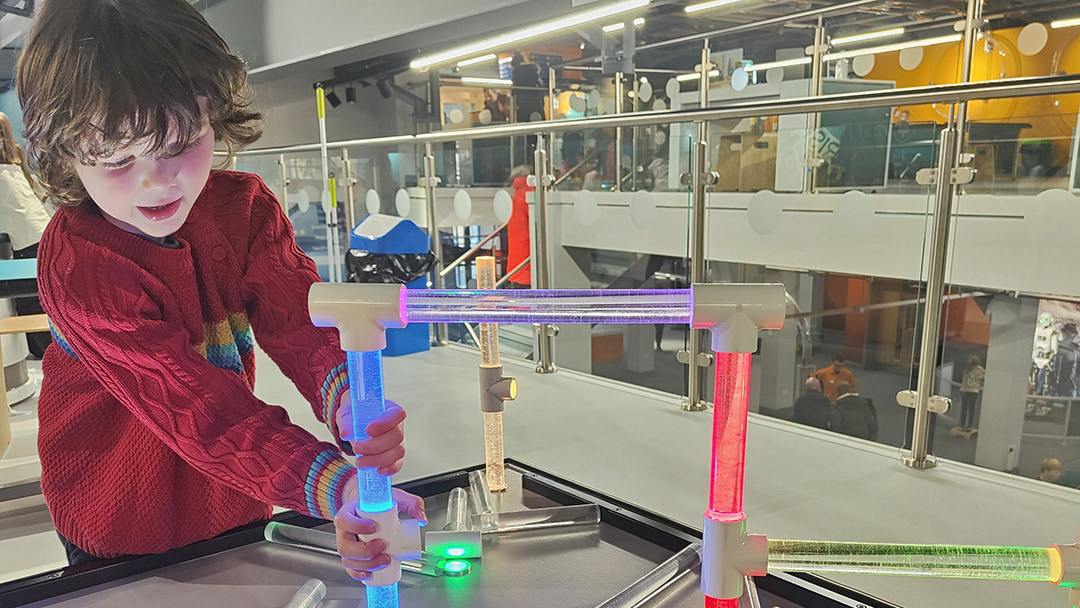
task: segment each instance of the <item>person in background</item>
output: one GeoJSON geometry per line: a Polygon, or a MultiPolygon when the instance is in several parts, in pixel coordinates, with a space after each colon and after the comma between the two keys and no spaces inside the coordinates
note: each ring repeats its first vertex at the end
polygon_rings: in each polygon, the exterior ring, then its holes
{"type": "MultiPolygon", "coordinates": [[[[508,242],[507,265],[507,272],[511,271],[530,257],[530,228],[529,205],[526,199],[527,192],[533,192],[534,188],[527,183],[528,177],[532,172],[532,165],[521,165],[512,170],[510,176],[510,185],[514,188],[512,214],[507,227],[508,242]]],[[[508,283],[511,288],[527,289],[531,287],[531,265],[526,263],[523,268],[510,276],[508,283]]]]}
{"type": "Polygon", "coordinates": [[[795,401],[792,421],[798,423],[823,429],[835,428],[839,423],[839,414],[829,399],[822,394],[820,381],[813,377],[809,377],[804,384],[804,393],[795,401]]]}
{"type": "Polygon", "coordinates": [[[879,429],[875,410],[869,401],[858,394],[853,387],[846,382],[837,382],[836,388],[838,395],[835,405],[839,415],[839,424],[834,429],[843,434],[870,440],[876,440],[879,429]]]}
{"type": "MultiPolygon", "coordinates": [[[[7,233],[12,246],[14,259],[31,259],[37,256],[38,245],[50,218],[36,189],[36,181],[28,170],[23,149],[15,140],[11,124],[6,114],[0,112],[0,232],[7,233]]],[[[33,358],[40,359],[51,341],[49,332],[37,332],[26,335],[30,354],[33,358]]],[[[14,307],[18,315],[43,314],[38,296],[14,298],[14,307]]]]}
{"type": "Polygon", "coordinates": [[[1046,482],[1056,483],[1062,474],[1062,466],[1060,461],[1056,458],[1049,457],[1044,459],[1041,463],[1040,468],[1040,472],[1036,479],[1046,482]]]}
{"type": "MultiPolygon", "coordinates": [[[[526,61],[523,55],[519,52],[514,55],[511,62],[511,79],[513,88],[512,92],[515,106],[515,122],[519,123],[541,121],[545,119],[544,101],[546,94],[540,72],[540,68],[537,64],[526,61]]],[[[525,160],[527,164],[533,162],[537,141],[537,135],[526,135],[525,140],[525,160]]]]}
{"type": "Polygon", "coordinates": [[[976,415],[977,401],[982,389],[985,377],[985,369],[981,366],[979,357],[973,355],[969,357],[963,373],[960,391],[961,402],[960,425],[961,430],[969,432],[973,430],[976,415]]]}
{"type": "Polygon", "coordinates": [[[856,379],[852,371],[844,366],[845,360],[844,355],[838,352],[833,356],[831,365],[815,372],[813,376],[821,382],[823,394],[828,397],[831,402],[835,403],[839,395],[838,390],[838,385],[842,382],[848,384],[852,390],[858,385],[856,379]]]}
{"type": "MultiPolygon", "coordinates": [[[[42,493],[71,565],[130,555],[158,554],[270,518],[275,505],[334,522],[345,572],[361,580],[390,563],[384,539],[361,542],[357,535],[378,533],[374,522],[359,517],[356,467],[370,467],[390,476],[402,468],[404,411],[394,404],[362,430],[366,437],[353,434],[346,361],[336,331],[313,327],[307,305],[309,288],[320,280],[315,263],[297,246],[292,226],[273,194],[256,174],[212,170],[215,143],[231,151],[261,136],[261,115],[252,109],[245,64],[187,0],[67,0],[40,4],[16,68],[16,88],[23,109],[27,147],[49,201],[60,206],[41,238],[37,283],[55,337],[42,362],[44,377],[38,407],[42,493]],[[255,394],[255,340],[295,386],[334,442],[322,441],[291,421],[285,409],[262,401],[255,394]]],[[[424,521],[422,499],[395,489],[398,506],[424,521]]]]}

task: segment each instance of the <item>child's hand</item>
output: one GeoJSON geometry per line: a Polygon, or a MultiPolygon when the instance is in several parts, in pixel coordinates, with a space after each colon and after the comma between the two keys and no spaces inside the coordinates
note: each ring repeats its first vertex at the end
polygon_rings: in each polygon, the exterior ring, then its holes
{"type": "MultiPolygon", "coordinates": [[[[390,556],[384,553],[386,546],[385,540],[378,538],[365,542],[358,539],[357,534],[377,534],[377,527],[374,522],[356,515],[357,499],[355,480],[350,487],[346,488],[347,500],[334,519],[338,550],[348,575],[357,580],[364,580],[370,577],[372,572],[384,568],[390,564],[390,556]]],[[[423,499],[395,488],[392,491],[392,496],[401,511],[420,521],[425,526],[427,522],[423,499]]]]}
{"type": "MultiPolygon", "coordinates": [[[[386,403],[386,412],[369,423],[365,429],[369,439],[352,443],[357,467],[375,467],[380,475],[393,475],[400,471],[403,464],[402,460],[405,454],[403,424],[406,415],[403,409],[389,399],[386,403]]],[[[337,424],[341,440],[352,442],[354,436],[352,422],[351,403],[347,392],[337,412],[337,424]]]]}

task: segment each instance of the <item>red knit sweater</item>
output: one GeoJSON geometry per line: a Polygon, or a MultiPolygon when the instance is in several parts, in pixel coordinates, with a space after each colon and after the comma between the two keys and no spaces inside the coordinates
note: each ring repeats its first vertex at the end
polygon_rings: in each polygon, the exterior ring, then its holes
{"type": "Polygon", "coordinates": [[[43,358],[44,379],[39,402],[39,450],[42,466],[42,488],[57,531],[82,549],[101,557],[160,552],[214,536],[232,528],[269,517],[274,504],[329,520],[341,505],[345,480],[356,474],[335,445],[321,442],[289,420],[285,410],[255,398],[252,330],[263,348],[310,402],[319,421],[333,423],[338,401],[347,387],[347,373],[336,333],[311,325],[306,301],[309,285],[319,280],[314,263],[296,246],[291,225],[270,192],[256,175],[214,171],[171,248],[122,230],[107,222],[92,203],[61,209],[48,226],[38,252],[40,296],[56,338],[43,358]]]}

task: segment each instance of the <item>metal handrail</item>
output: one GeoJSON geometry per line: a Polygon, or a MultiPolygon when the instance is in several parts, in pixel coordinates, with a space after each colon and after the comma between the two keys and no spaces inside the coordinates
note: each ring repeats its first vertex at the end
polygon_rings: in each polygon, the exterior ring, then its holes
{"type": "Polygon", "coordinates": [[[458,266],[466,261],[481,249],[485,245],[491,241],[504,229],[508,227],[508,222],[501,225],[477,244],[471,248],[438,273],[444,278],[458,266]]]}
{"type": "MultiPolygon", "coordinates": [[[[517,136],[588,129],[604,129],[684,122],[696,122],[764,116],[799,114],[907,105],[948,104],[974,100],[1080,93],[1080,76],[1067,75],[920,87],[837,94],[776,100],[737,102],[720,107],[685,110],[656,111],[591,118],[542,121],[409,135],[328,142],[329,148],[364,147],[456,141],[505,136],[517,136]]],[[[242,156],[319,150],[319,144],[304,144],[295,146],[258,149],[236,152],[242,156]]]]}
{"type": "Polygon", "coordinates": [[[497,288],[501,286],[507,282],[509,278],[524,268],[531,260],[531,256],[526,258],[526,259],[513,269],[508,272],[500,279],[496,283],[495,287],[497,288]]]}

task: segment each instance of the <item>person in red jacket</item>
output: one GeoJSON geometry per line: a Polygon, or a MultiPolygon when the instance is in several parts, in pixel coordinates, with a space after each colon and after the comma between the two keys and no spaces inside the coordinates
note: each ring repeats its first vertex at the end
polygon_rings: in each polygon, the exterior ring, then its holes
{"type": "MultiPolygon", "coordinates": [[[[514,191],[512,213],[507,229],[508,237],[508,251],[507,258],[508,270],[513,270],[530,257],[530,213],[526,195],[536,189],[527,184],[528,175],[532,173],[532,167],[528,165],[523,165],[516,168],[511,172],[510,179],[514,191]]],[[[512,288],[527,289],[531,287],[531,264],[525,264],[520,270],[511,275],[508,281],[512,288]]]]}
{"type": "MultiPolygon", "coordinates": [[[[163,552],[271,517],[273,504],[336,522],[339,551],[349,574],[360,579],[390,562],[383,541],[360,542],[355,535],[375,532],[374,523],[356,516],[356,470],[346,457],[355,452],[357,465],[392,474],[401,468],[404,412],[396,405],[366,428],[368,438],[351,444],[347,370],[336,332],[311,325],[306,294],[318,278],[315,264],[297,247],[292,227],[272,193],[256,175],[211,170],[216,141],[230,149],[253,142],[261,133],[259,114],[250,109],[245,66],[187,0],[67,0],[41,4],[17,67],[18,92],[24,111],[25,135],[47,196],[59,209],[42,237],[39,252],[39,290],[55,339],[43,358],[44,379],[39,400],[39,448],[42,491],[71,562],[163,552]],[[255,338],[328,426],[338,444],[323,442],[291,422],[283,408],[265,403],[253,395],[255,338]]],[[[412,516],[424,520],[423,502],[400,491],[394,497],[412,516]]]]}

